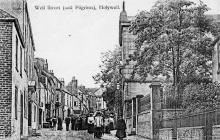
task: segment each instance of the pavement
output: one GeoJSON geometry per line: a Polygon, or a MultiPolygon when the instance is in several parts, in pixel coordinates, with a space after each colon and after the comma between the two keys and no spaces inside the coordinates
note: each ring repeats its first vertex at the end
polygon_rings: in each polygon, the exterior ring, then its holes
{"type": "MultiPolygon", "coordinates": [[[[49,129],[43,129],[45,128],[38,130],[37,131],[38,134],[39,132],[40,136],[32,136],[28,137],[28,140],[100,140],[100,139],[94,138],[93,134],[88,134],[86,130],[79,131],[75,131],[71,130],[72,131],[66,131],[65,127],[62,131],[49,129]]],[[[116,136],[115,138],[116,130],[114,130],[110,132],[112,133],[110,134],[105,134],[101,137],[101,140],[118,140],[118,138],[116,136]]],[[[128,136],[122,140],[150,140],[136,135],[131,135],[133,136],[128,136]]]]}

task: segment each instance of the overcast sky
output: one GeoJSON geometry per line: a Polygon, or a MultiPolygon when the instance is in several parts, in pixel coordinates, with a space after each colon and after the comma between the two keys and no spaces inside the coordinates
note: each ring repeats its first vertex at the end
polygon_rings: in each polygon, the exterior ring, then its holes
{"type": "MultiPolygon", "coordinates": [[[[79,81],[79,83],[84,85],[87,87],[99,87],[95,85],[92,76],[99,72],[98,66],[100,63],[101,52],[104,52],[108,50],[113,50],[116,45],[118,45],[118,33],[119,15],[122,8],[122,0],[28,0],[28,6],[32,27],[36,50],[35,57],[41,57],[47,59],[49,64],[49,69],[52,69],[57,77],[65,79],[66,85],[74,75],[79,81]],[[120,6],[120,9],[114,10],[79,10],[75,9],[75,6],[94,6],[99,7],[99,5],[120,6]],[[60,6],[61,10],[48,10],[47,5],[54,6],[60,6]],[[62,10],[63,6],[73,6],[73,10],[62,10]],[[45,10],[37,10],[35,6],[45,6],[45,10]]],[[[141,10],[149,10],[156,0],[133,0],[125,0],[125,5],[128,16],[134,16],[141,10]]],[[[220,10],[218,7],[220,4],[220,0],[203,0],[211,9],[209,13],[212,14],[220,14],[220,10]]]]}

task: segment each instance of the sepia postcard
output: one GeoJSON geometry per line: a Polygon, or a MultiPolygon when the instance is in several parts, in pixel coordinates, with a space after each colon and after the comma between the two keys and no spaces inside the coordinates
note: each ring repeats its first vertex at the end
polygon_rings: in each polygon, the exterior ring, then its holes
{"type": "Polygon", "coordinates": [[[89,0],[0,0],[0,139],[9,140],[137,140],[220,140],[220,13],[220,0],[89,0]]]}

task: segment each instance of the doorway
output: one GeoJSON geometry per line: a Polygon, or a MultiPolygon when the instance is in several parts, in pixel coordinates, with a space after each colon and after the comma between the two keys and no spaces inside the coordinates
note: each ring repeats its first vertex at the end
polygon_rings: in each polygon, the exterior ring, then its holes
{"type": "Polygon", "coordinates": [[[21,111],[20,114],[20,135],[23,135],[23,94],[21,93],[20,103],[20,107],[21,111]]]}

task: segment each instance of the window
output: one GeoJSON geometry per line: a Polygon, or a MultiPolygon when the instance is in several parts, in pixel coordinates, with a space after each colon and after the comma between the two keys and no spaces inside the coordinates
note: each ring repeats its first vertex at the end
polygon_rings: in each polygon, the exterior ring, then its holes
{"type": "Polygon", "coordinates": [[[22,54],[23,56],[22,51],[22,46],[20,46],[20,74],[22,77],[22,59],[23,61],[22,57],[23,59],[22,54]]]}
{"type": "Polygon", "coordinates": [[[17,119],[17,107],[18,93],[18,89],[19,88],[15,87],[15,99],[14,97],[15,101],[14,105],[15,109],[15,119],[17,119]]]}
{"type": "Polygon", "coordinates": [[[26,51],[28,50],[24,49],[24,71],[27,72],[26,65],[26,51]]]}
{"type": "Polygon", "coordinates": [[[16,61],[15,59],[16,63],[16,69],[18,72],[18,37],[16,35],[16,61]]]}
{"type": "Polygon", "coordinates": [[[218,60],[217,58],[218,64],[218,74],[220,71],[220,47],[219,49],[220,45],[218,43],[217,46],[217,52],[218,60]]]}
{"type": "Polygon", "coordinates": [[[24,91],[24,117],[27,118],[27,99],[26,88],[24,91]]]}
{"type": "Polygon", "coordinates": [[[74,101],[74,106],[78,106],[78,102],[76,101],[74,101]]]}
{"type": "Polygon", "coordinates": [[[25,53],[26,53],[25,58],[25,64],[27,75],[28,73],[28,48],[27,46],[25,53]]]}

